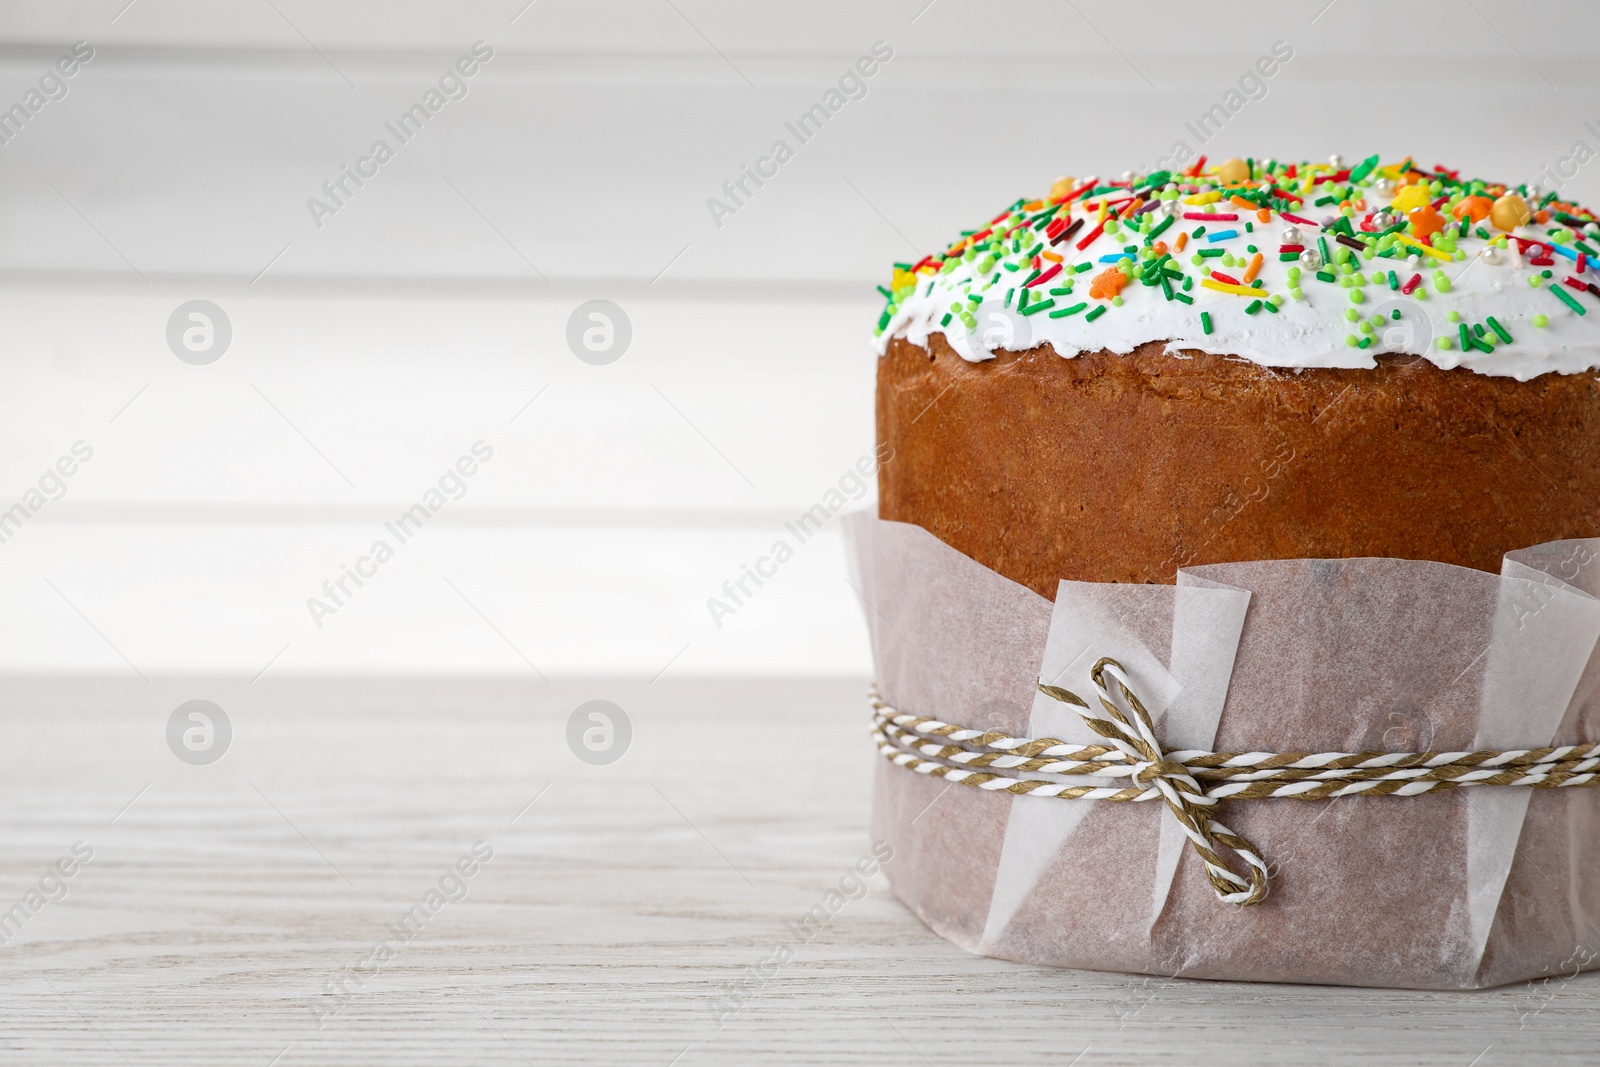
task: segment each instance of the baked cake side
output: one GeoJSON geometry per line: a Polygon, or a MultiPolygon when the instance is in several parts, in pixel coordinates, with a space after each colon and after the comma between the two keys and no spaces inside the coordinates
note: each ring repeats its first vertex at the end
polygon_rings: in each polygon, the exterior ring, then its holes
{"type": "Polygon", "coordinates": [[[1180,566],[1254,559],[1377,556],[1429,559],[1498,573],[1503,553],[1535,543],[1600,534],[1600,319],[1600,276],[1590,261],[1599,225],[1591,212],[1534,188],[1463,179],[1455,172],[1367,160],[1348,169],[1337,158],[1325,164],[1236,161],[1189,173],[1059,182],[1050,197],[1018,203],[922,263],[898,265],[878,334],[877,435],[894,457],[880,469],[880,516],[918,524],[989,567],[1050,597],[1059,579],[1171,583],[1180,566]]]}

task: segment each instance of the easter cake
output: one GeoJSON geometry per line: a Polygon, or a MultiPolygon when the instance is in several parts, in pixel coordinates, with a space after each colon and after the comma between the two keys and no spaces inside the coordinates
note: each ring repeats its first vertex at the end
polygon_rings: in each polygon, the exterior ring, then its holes
{"type": "Polygon", "coordinates": [[[1459,171],[1373,156],[1353,163],[1239,160],[1109,180],[1061,178],[1043,198],[1019,200],[935,254],[896,266],[878,327],[877,423],[880,449],[880,517],[920,525],[970,557],[1049,598],[1060,580],[1171,583],[1184,565],[1265,559],[1387,557],[1433,560],[1498,573],[1503,553],[1536,543],[1600,534],[1600,314],[1597,216],[1550,190],[1463,177],[1459,171]]]}

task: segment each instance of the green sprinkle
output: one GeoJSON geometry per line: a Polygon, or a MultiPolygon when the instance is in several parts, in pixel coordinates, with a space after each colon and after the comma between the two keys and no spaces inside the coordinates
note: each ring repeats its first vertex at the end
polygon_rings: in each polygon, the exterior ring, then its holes
{"type": "Polygon", "coordinates": [[[1361,289],[1352,287],[1349,293],[1349,298],[1352,303],[1359,304],[1365,301],[1365,295],[1361,289]]]}
{"type": "Polygon", "coordinates": [[[1346,337],[1345,342],[1347,346],[1352,347],[1358,346],[1359,340],[1355,335],[1351,334],[1346,337]]]}
{"type": "Polygon", "coordinates": [[[1391,291],[1399,289],[1399,283],[1396,271],[1390,270],[1387,275],[1391,291]]]}
{"type": "MultiPolygon", "coordinates": [[[[1201,311],[1200,316],[1203,332],[1206,335],[1210,335],[1213,331],[1212,319],[1208,311],[1201,311]]],[[[887,316],[885,316],[884,322],[887,323],[887,316]]]]}
{"type": "Polygon", "coordinates": [[[1206,232],[1206,227],[1203,224],[1195,229],[1191,234],[1191,238],[1197,240],[1202,237],[1203,237],[1206,232]]]}
{"type": "Polygon", "coordinates": [[[1459,343],[1463,352],[1469,351],[1474,347],[1472,334],[1465,323],[1460,323],[1458,327],[1459,333],[1459,343]]]}
{"type": "Polygon", "coordinates": [[[1316,274],[1317,278],[1325,282],[1332,283],[1337,281],[1337,276],[1325,271],[1319,270],[1316,274]]]}
{"type": "Polygon", "coordinates": [[[1228,254],[1225,249],[1204,249],[1197,253],[1198,257],[1204,259],[1224,257],[1228,254]]]}
{"type": "Polygon", "coordinates": [[[941,327],[945,327],[949,325],[952,320],[952,316],[949,312],[942,316],[940,323],[941,327]]]}
{"type": "Polygon", "coordinates": [[[1373,338],[1369,336],[1370,337],[1363,337],[1359,342],[1357,347],[1363,350],[1371,346],[1373,342],[1373,338]]]}
{"type": "Polygon", "coordinates": [[[1081,302],[1072,306],[1049,312],[1049,318],[1059,318],[1073,315],[1083,310],[1088,306],[1086,302],[1081,302]]]}
{"type": "Polygon", "coordinates": [[[1122,307],[1124,303],[1123,299],[1120,295],[1112,296],[1111,303],[1112,305],[1118,307],[1122,307]]]}
{"type": "Polygon", "coordinates": [[[1491,315],[1486,320],[1488,325],[1500,338],[1505,343],[1512,343],[1513,339],[1509,333],[1495,317],[1491,315]]]}
{"type": "Polygon", "coordinates": [[[1436,339],[1435,345],[1438,349],[1446,351],[1451,350],[1454,346],[1452,340],[1446,336],[1441,336],[1436,339]]]}
{"type": "Polygon", "coordinates": [[[1086,321],[1093,321],[1107,311],[1107,305],[1101,304],[1095,308],[1086,315],[1086,321]]]}
{"type": "Polygon", "coordinates": [[[1244,309],[1246,314],[1252,315],[1257,313],[1264,304],[1260,299],[1251,301],[1244,309]]]}
{"type": "Polygon", "coordinates": [[[1536,328],[1545,328],[1548,324],[1548,317],[1542,313],[1534,315],[1531,321],[1536,328]]]}
{"type": "Polygon", "coordinates": [[[1181,292],[1175,292],[1173,295],[1175,299],[1187,304],[1192,305],[1193,303],[1193,298],[1181,292]]]}
{"type": "Polygon", "coordinates": [[[1586,314],[1586,309],[1564,291],[1560,285],[1552,285],[1549,290],[1578,315],[1582,316],[1586,314]]]}
{"type": "Polygon", "coordinates": [[[1072,291],[1071,287],[1056,287],[1048,290],[1049,294],[1053,296],[1060,295],[1069,295],[1072,291]]]}
{"type": "Polygon", "coordinates": [[[1541,276],[1537,275],[1530,275],[1527,280],[1530,287],[1539,288],[1543,280],[1541,276]]]}
{"type": "Polygon", "coordinates": [[[1290,297],[1295,301],[1301,301],[1305,298],[1302,289],[1298,287],[1294,287],[1289,290],[1290,297]]]}
{"type": "Polygon", "coordinates": [[[1274,296],[1273,298],[1263,302],[1263,306],[1266,311],[1272,314],[1279,314],[1279,305],[1281,298],[1274,296]]]}
{"type": "Polygon", "coordinates": [[[1093,261],[1085,261],[1074,266],[1073,269],[1075,273],[1083,273],[1091,269],[1094,265],[1093,261]]]}
{"type": "Polygon", "coordinates": [[[1455,310],[1451,310],[1447,315],[1448,322],[1457,323],[1460,321],[1460,316],[1459,312],[1455,310]]]}
{"type": "Polygon", "coordinates": [[[1027,307],[1020,310],[1023,315],[1030,316],[1040,311],[1046,310],[1055,306],[1055,300],[1048,298],[1043,301],[1034,303],[1027,307]]]}

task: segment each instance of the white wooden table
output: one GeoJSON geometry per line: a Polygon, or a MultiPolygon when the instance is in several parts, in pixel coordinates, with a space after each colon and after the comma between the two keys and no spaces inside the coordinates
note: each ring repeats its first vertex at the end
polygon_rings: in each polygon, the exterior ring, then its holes
{"type": "Polygon", "coordinates": [[[66,896],[31,913],[0,953],[0,1059],[7,1063],[126,1064],[711,1064],[1430,1064],[1593,1063],[1600,1058],[1600,975],[1460,995],[1213,983],[1038,969],[970,956],[930,934],[889,895],[880,876],[718,1029],[718,995],[769,952],[869,846],[866,827],[871,761],[858,682],[274,682],[261,682],[0,682],[0,914],[80,839],[95,853],[66,883],[66,896]],[[566,717],[581,701],[612,699],[629,712],[635,734],[627,756],[607,768],[584,765],[565,746],[566,717]],[[186,766],[166,748],[165,727],[173,708],[196,697],[225,708],[235,731],[228,754],[212,766],[186,766]],[[377,941],[479,839],[494,853],[388,961],[364,971],[377,941]],[[759,748],[785,754],[784,773],[733,764],[759,748]],[[798,724],[819,728],[831,751],[803,746],[798,724]],[[342,974],[347,994],[326,992],[342,974]]]}

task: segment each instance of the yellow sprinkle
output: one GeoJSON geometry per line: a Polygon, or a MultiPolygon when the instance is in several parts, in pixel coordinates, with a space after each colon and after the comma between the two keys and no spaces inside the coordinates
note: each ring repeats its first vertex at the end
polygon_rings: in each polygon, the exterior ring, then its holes
{"type": "Polygon", "coordinates": [[[1184,199],[1183,203],[1191,205],[1204,205],[1219,202],[1222,198],[1222,194],[1218,191],[1212,191],[1195,195],[1184,199]]]}
{"type": "Polygon", "coordinates": [[[1417,249],[1439,259],[1448,261],[1453,260],[1453,256],[1424,244],[1410,237],[1400,234],[1394,234],[1396,241],[1417,249]]]}
{"type": "Polygon", "coordinates": [[[1210,278],[1203,278],[1201,282],[1202,287],[1218,291],[1264,299],[1267,295],[1265,290],[1239,285],[1235,285],[1218,282],[1210,278]]]}

